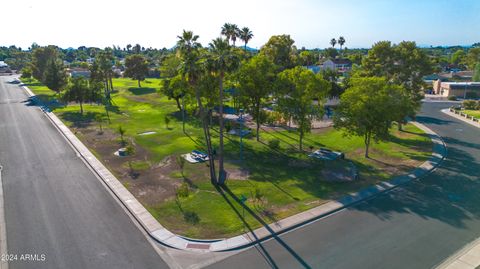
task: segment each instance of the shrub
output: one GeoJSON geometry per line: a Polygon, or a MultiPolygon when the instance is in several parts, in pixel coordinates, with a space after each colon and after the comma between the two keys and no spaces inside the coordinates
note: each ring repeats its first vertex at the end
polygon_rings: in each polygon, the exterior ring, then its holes
{"type": "Polygon", "coordinates": [[[180,187],[176,190],[176,194],[178,197],[182,197],[184,198],[188,197],[190,193],[189,189],[188,184],[184,182],[185,183],[182,183],[180,187]]]}
{"type": "Polygon", "coordinates": [[[129,156],[131,156],[135,154],[135,147],[131,144],[130,144],[126,146],[126,154],[129,156]]]}
{"type": "Polygon", "coordinates": [[[22,76],[21,74],[21,78],[26,79],[30,79],[32,76],[32,71],[29,67],[25,67],[21,70],[22,76]]]}
{"type": "Polygon", "coordinates": [[[270,149],[276,150],[280,149],[280,140],[276,139],[271,139],[273,140],[268,141],[268,145],[270,149]]]}
{"type": "Polygon", "coordinates": [[[465,109],[472,110],[476,109],[477,105],[477,102],[472,100],[466,100],[464,101],[463,102],[463,106],[465,109]]]}
{"type": "Polygon", "coordinates": [[[183,216],[185,221],[189,223],[194,225],[199,223],[200,222],[200,218],[199,218],[198,214],[192,211],[184,211],[183,216]]]}
{"type": "Polygon", "coordinates": [[[450,96],[449,95],[448,100],[455,101],[457,100],[457,97],[455,96],[450,96]]]}

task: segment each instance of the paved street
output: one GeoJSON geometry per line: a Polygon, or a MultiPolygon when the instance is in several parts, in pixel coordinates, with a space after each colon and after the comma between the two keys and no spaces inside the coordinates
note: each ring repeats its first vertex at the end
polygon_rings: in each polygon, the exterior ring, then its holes
{"type": "Polygon", "coordinates": [[[281,240],[271,240],[258,247],[250,249],[211,266],[209,268],[354,268],[432,268],[473,240],[480,236],[480,133],[478,129],[450,117],[440,112],[441,108],[449,107],[447,103],[424,103],[423,109],[417,120],[425,124],[444,138],[448,148],[448,157],[434,173],[419,181],[415,181],[401,188],[319,221],[281,236],[281,240]]]}
{"type": "Polygon", "coordinates": [[[21,254],[45,254],[45,261],[16,261],[9,264],[11,268],[168,268],[142,233],[102,184],[83,163],[60,134],[37,107],[21,103],[28,97],[19,86],[7,83],[12,77],[0,77],[0,163],[5,168],[2,173],[8,250],[8,254],[17,254],[19,260],[21,254]]]}

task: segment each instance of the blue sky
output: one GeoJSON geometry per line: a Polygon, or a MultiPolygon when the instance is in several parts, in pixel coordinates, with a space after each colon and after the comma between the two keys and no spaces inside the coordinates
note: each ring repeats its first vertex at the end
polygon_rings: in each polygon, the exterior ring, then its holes
{"type": "Polygon", "coordinates": [[[201,37],[201,41],[205,46],[212,39],[218,37],[221,26],[226,22],[235,23],[241,27],[248,26],[253,32],[255,36],[249,45],[258,48],[266,42],[270,36],[278,34],[289,34],[296,42],[297,47],[322,48],[329,46],[329,39],[342,35],[346,38],[346,47],[369,47],[375,42],[382,40],[390,40],[396,43],[405,40],[413,40],[422,45],[468,45],[480,41],[480,0],[344,0],[340,1],[316,0],[244,0],[240,1],[218,0],[181,0],[173,1],[151,0],[84,0],[80,1],[64,0],[12,0],[2,3],[2,21],[11,22],[11,27],[2,27],[0,45],[8,45],[15,44],[26,48],[33,42],[43,45],[54,44],[64,47],[77,47],[81,45],[102,47],[114,45],[139,44],[146,47],[171,48],[183,29],[192,30],[201,37]]]}

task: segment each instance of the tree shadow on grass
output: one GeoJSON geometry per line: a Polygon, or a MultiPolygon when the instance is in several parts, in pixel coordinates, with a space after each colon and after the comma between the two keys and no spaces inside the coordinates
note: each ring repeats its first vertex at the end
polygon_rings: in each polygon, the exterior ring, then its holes
{"type": "Polygon", "coordinates": [[[128,91],[135,95],[142,95],[154,93],[156,92],[156,89],[154,88],[145,87],[139,88],[132,88],[134,87],[130,88],[129,87],[128,91]]]}
{"type": "Polygon", "coordinates": [[[228,204],[229,204],[231,208],[236,214],[250,233],[258,243],[254,245],[269,265],[273,268],[279,268],[275,261],[266,249],[263,247],[262,242],[267,239],[272,238],[281,246],[291,254],[303,268],[311,268],[311,266],[296,252],[284,241],[279,237],[275,231],[253,210],[240,200],[227,186],[223,185],[224,186],[216,186],[217,190],[228,204]],[[253,217],[257,221],[270,233],[266,238],[260,240],[252,228],[244,218],[242,213],[240,213],[235,205],[242,207],[242,211],[247,213],[253,217]]]}
{"type": "Polygon", "coordinates": [[[78,111],[74,112],[71,111],[67,112],[63,112],[60,116],[61,119],[72,123],[73,126],[77,128],[82,128],[86,127],[92,123],[95,119],[96,115],[101,114],[103,115],[103,113],[97,112],[84,112],[83,115],[78,111]]]}

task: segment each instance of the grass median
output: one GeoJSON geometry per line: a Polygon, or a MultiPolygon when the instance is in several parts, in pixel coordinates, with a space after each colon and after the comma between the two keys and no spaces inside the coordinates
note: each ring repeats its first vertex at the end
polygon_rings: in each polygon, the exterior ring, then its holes
{"type": "MultiPolygon", "coordinates": [[[[207,163],[192,164],[186,163],[182,169],[177,157],[195,149],[204,150],[202,132],[197,119],[191,115],[187,117],[185,134],[182,129],[181,116],[175,103],[160,93],[160,79],[149,79],[142,84],[145,88],[138,88],[136,81],[120,78],[113,81],[115,91],[112,95],[112,106],[106,108],[100,104],[88,104],[84,106],[85,114],[80,114],[79,106],[74,104],[63,106],[51,101],[59,97],[43,86],[31,80],[29,87],[45,101],[52,103],[51,108],[117,177],[152,214],[165,227],[175,233],[194,238],[221,238],[235,235],[262,225],[251,213],[268,223],[293,215],[349,193],[412,170],[430,157],[432,145],[427,135],[411,124],[405,125],[403,131],[392,128],[389,141],[372,145],[370,158],[364,158],[364,146],[362,137],[346,137],[340,132],[332,128],[314,129],[304,140],[306,151],[298,151],[298,133],[288,128],[262,128],[259,143],[251,136],[241,140],[238,136],[227,134],[225,147],[226,153],[226,169],[228,174],[227,191],[221,191],[210,184],[207,163]],[[322,147],[344,152],[347,160],[321,161],[308,157],[308,152],[322,147]],[[134,148],[135,154],[125,157],[115,156],[114,152],[122,147],[118,131],[119,125],[125,130],[125,140],[134,148]],[[341,175],[351,172],[353,166],[359,174],[359,180],[340,180],[341,175]],[[242,211],[239,199],[250,208],[251,212],[242,211]],[[275,140],[279,144],[274,148],[268,145],[275,140]],[[166,125],[165,116],[171,120],[166,125]],[[106,116],[108,110],[110,121],[106,116]]],[[[212,131],[215,147],[218,140],[217,126],[212,131]]]]}

